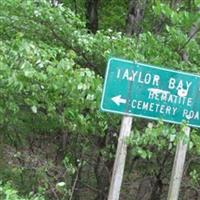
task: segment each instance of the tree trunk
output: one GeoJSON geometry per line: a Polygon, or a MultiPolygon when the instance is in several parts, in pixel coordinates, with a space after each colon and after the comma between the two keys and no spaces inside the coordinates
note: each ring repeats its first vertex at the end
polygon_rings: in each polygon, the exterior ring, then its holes
{"type": "Polygon", "coordinates": [[[107,198],[111,174],[112,169],[113,165],[113,160],[107,160],[107,162],[101,152],[101,150],[105,148],[108,144],[113,144],[113,142],[115,142],[113,137],[109,134],[107,134],[102,138],[98,138],[97,142],[98,148],[98,152],[96,162],[94,168],[94,172],[96,180],[96,186],[98,190],[95,200],[106,200],[107,198]]]}
{"type": "Polygon", "coordinates": [[[96,33],[96,32],[98,29],[98,13],[99,1],[101,0],[87,0],[85,1],[86,11],[86,26],[92,33],[96,33]]]}
{"type": "Polygon", "coordinates": [[[151,197],[153,187],[152,189],[152,187],[154,180],[153,181],[152,177],[147,177],[143,179],[140,184],[136,195],[136,200],[149,200],[151,197]]]}
{"type": "Polygon", "coordinates": [[[171,8],[176,9],[178,5],[180,2],[180,0],[171,0],[170,5],[171,8]]]}
{"type": "Polygon", "coordinates": [[[129,3],[127,19],[126,20],[126,33],[129,37],[130,36],[134,34],[138,35],[141,30],[140,26],[139,26],[144,16],[145,7],[146,7],[147,0],[131,0],[129,3]]]}
{"type": "Polygon", "coordinates": [[[95,200],[105,200],[107,199],[108,187],[109,183],[108,178],[110,177],[106,176],[105,177],[106,173],[106,171],[102,165],[102,159],[100,155],[98,155],[97,162],[94,168],[95,175],[97,184],[98,192],[96,197],[95,200]]]}
{"type": "Polygon", "coordinates": [[[51,0],[52,5],[54,6],[58,6],[59,2],[59,0],[51,0]]]}
{"type": "MultiPolygon", "coordinates": [[[[185,48],[191,40],[195,38],[200,31],[200,19],[199,19],[193,24],[192,24],[191,28],[188,34],[188,40],[178,49],[178,53],[179,53],[183,61],[188,62],[189,58],[189,56],[185,50],[185,48]]],[[[200,13],[200,8],[198,8],[197,12],[200,13]]]]}

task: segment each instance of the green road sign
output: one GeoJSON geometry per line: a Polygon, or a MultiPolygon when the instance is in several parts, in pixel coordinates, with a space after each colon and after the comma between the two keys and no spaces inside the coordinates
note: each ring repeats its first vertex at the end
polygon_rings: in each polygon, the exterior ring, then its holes
{"type": "Polygon", "coordinates": [[[101,104],[101,108],[103,111],[116,113],[158,120],[179,124],[185,121],[191,126],[200,127],[200,76],[157,67],[139,63],[115,58],[111,58],[108,63],[101,104]]]}

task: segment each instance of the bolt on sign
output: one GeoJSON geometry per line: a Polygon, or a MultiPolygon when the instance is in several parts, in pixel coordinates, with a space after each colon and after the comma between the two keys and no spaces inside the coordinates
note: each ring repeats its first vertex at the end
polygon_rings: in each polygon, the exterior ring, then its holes
{"type": "Polygon", "coordinates": [[[185,121],[189,126],[200,127],[200,76],[196,75],[153,66],[132,61],[129,61],[116,58],[111,58],[108,62],[102,98],[101,105],[101,110],[108,112],[117,113],[125,115],[133,116],[164,121],[179,124],[185,121]]]}

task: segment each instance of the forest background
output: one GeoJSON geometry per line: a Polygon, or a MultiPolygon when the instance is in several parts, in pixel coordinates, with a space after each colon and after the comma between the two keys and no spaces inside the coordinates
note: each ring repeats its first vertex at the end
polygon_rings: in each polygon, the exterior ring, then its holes
{"type": "MultiPolygon", "coordinates": [[[[108,192],[116,149],[121,117],[113,114],[102,113],[99,109],[105,70],[107,60],[112,56],[131,60],[135,60],[145,63],[198,74],[200,70],[199,60],[200,56],[200,0],[54,0],[50,1],[42,0],[1,0],[0,5],[0,155],[0,199],[5,200],[42,200],[46,199],[61,200],[106,200],[108,192]]],[[[159,200],[166,199],[174,156],[177,143],[182,137],[189,147],[180,194],[180,200],[200,200],[200,130],[193,128],[190,139],[183,136],[183,126],[134,118],[133,127],[131,137],[127,139],[128,147],[128,153],[120,200],[159,200]]]]}

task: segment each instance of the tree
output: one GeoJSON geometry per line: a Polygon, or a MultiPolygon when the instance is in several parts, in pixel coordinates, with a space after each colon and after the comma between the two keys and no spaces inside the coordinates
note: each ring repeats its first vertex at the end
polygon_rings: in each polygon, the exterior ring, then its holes
{"type": "MultiPolygon", "coordinates": [[[[128,12],[128,0],[121,1],[119,0],[91,1],[60,0],[58,6],[52,6],[51,0],[34,1],[8,0],[0,2],[0,87],[0,129],[1,145],[0,174],[3,179],[3,183],[11,180],[13,187],[19,189],[19,196],[27,196],[31,192],[41,191],[47,199],[96,199],[101,200],[106,199],[113,164],[121,117],[100,112],[99,108],[102,91],[103,78],[107,60],[111,56],[134,60],[155,65],[172,67],[179,70],[199,73],[199,46],[200,42],[198,5],[199,0],[189,1],[173,1],[173,8],[168,0],[152,1],[130,1],[128,12]],[[164,19],[161,26],[156,31],[154,28],[160,18],[164,19]],[[127,17],[128,36],[124,34],[126,15],[127,17]],[[186,53],[187,59],[182,58],[181,51],[186,53]],[[127,11],[132,21],[128,21],[127,11]]],[[[166,199],[167,188],[176,144],[182,135],[177,133],[180,129],[176,126],[155,122],[148,126],[147,121],[135,118],[134,123],[133,134],[127,140],[129,147],[122,194],[122,199],[141,199],[145,196],[151,199],[166,199]]],[[[184,177],[184,183],[182,187],[182,197],[187,199],[186,194],[191,194],[191,199],[199,198],[200,163],[199,159],[200,151],[200,141],[199,130],[194,129],[191,135],[190,147],[184,177]]]]}
{"type": "Polygon", "coordinates": [[[53,6],[57,6],[59,4],[59,0],[51,0],[51,2],[53,6]]]}
{"type": "Polygon", "coordinates": [[[129,2],[128,11],[126,22],[126,34],[129,36],[133,35],[131,34],[136,34],[136,35],[140,33],[141,29],[140,27],[140,23],[144,17],[145,8],[146,6],[147,0],[132,0],[129,2]]]}
{"type": "Polygon", "coordinates": [[[98,11],[100,0],[85,0],[86,14],[85,13],[86,19],[86,26],[92,33],[96,33],[96,32],[98,29],[98,11]]]}

